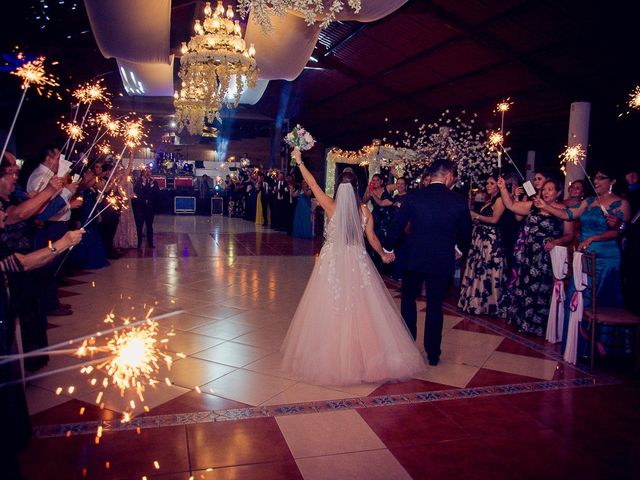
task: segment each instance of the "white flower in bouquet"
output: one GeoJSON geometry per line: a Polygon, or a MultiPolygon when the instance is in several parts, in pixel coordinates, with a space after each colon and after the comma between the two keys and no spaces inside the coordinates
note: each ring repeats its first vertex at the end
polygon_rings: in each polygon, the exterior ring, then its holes
{"type": "MultiPolygon", "coordinates": [[[[315,144],[315,140],[309,132],[308,132],[298,124],[297,124],[292,131],[285,136],[284,140],[289,146],[293,148],[297,148],[302,151],[310,150],[315,144]]],[[[291,164],[292,166],[296,164],[295,160],[292,157],[291,164]]]]}

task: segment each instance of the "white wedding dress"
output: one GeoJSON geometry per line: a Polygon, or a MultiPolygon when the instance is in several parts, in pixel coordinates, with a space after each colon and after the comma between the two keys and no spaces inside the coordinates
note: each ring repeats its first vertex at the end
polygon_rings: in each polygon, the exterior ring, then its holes
{"type": "Polygon", "coordinates": [[[350,184],[340,184],[336,200],[336,211],[326,227],[326,239],[282,345],[284,356],[281,369],[294,378],[309,383],[323,385],[351,385],[361,383],[376,383],[396,379],[407,379],[425,369],[424,361],[393,300],[365,249],[363,236],[366,219],[364,212],[358,210],[354,191],[350,184]]]}

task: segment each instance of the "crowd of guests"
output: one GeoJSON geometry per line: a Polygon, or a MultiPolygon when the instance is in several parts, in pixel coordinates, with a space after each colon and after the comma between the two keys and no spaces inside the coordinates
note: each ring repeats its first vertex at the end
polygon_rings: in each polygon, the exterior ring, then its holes
{"type": "MultiPolygon", "coordinates": [[[[485,199],[470,212],[474,224],[471,247],[467,255],[458,305],[464,312],[505,318],[523,333],[543,338],[546,331],[553,284],[553,273],[549,252],[556,246],[567,246],[574,251],[594,252],[596,256],[596,298],[599,305],[628,308],[639,314],[637,254],[640,249],[638,238],[639,194],[638,173],[635,169],[627,172],[624,186],[607,167],[600,167],[593,178],[594,191],[589,195],[586,181],[578,180],[570,185],[567,198],[563,198],[563,184],[545,172],[537,172],[532,182],[537,194],[528,198],[517,182],[517,177],[502,178],[495,175],[487,178],[484,190],[485,199]]],[[[613,348],[610,332],[603,328],[597,334],[600,352],[604,354],[613,348]]],[[[586,355],[586,331],[580,340],[580,352],[586,355]]],[[[626,352],[631,348],[631,336],[627,335],[624,347],[626,352]]],[[[566,298],[572,298],[574,287],[571,280],[566,298]]],[[[590,305],[589,291],[585,291],[585,306],[590,305]]],[[[565,338],[568,322],[564,322],[565,338]]]]}
{"type": "MultiPolygon", "coordinates": [[[[589,192],[589,184],[584,180],[576,180],[569,186],[567,197],[563,198],[563,183],[548,173],[537,172],[531,182],[537,194],[527,197],[517,174],[490,175],[475,195],[469,195],[470,214],[474,224],[469,251],[460,253],[460,290],[458,306],[465,313],[502,318],[525,334],[543,338],[546,330],[553,284],[553,272],[549,252],[556,246],[567,246],[572,251],[595,252],[597,260],[597,302],[603,306],[623,306],[640,314],[640,287],[639,274],[640,186],[637,169],[629,169],[624,178],[617,179],[609,167],[600,167],[593,178],[594,192],[589,192]]],[[[383,242],[409,184],[405,178],[399,178],[393,183],[385,184],[382,176],[375,174],[362,200],[370,203],[377,235],[383,242]]],[[[371,252],[381,272],[393,278],[400,278],[407,262],[401,245],[396,251],[397,262],[386,266],[371,252]]],[[[604,329],[598,333],[601,353],[611,348],[609,333],[604,329]]],[[[429,175],[425,175],[415,184],[418,189],[429,185],[429,175]]],[[[590,304],[589,292],[586,292],[585,306],[590,304]]],[[[567,296],[571,298],[574,287],[570,285],[567,296]]]]}
{"type": "MultiPolygon", "coordinates": [[[[21,274],[9,280],[11,306],[21,320],[23,342],[26,351],[46,347],[47,316],[67,316],[73,313],[71,306],[60,301],[57,288],[67,272],[73,270],[96,269],[108,265],[110,260],[120,258],[125,249],[141,247],[145,225],[148,246],[153,248],[153,197],[158,187],[147,170],[133,171],[133,162],[130,158],[125,167],[111,159],[96,160],[90,164],[78,161],[70,170],[68,161],[61,159],[58,148],[48,147],[43,150],[38,163],[26,164],[20,169],[13,154],[7,152],[1,164],[0,201],[7,216],[4,227],[0,231],[0,247],[3,258],[16,253],[24,255],[44,247],[48,247],[71,231],[83,231],[83,241],[64,256],[31,274],[21,274]]],[[[26,366],[29,370],[37,370],[47,363],[46,355],[27,359],[26,366]]]]}
{"type": "Polygon", "coordinates": [[[261,226],[267,226],[275,230],[289,233],[292,237],[309,239],[314,237],[315,230],[313,223],[315,217],[312,207],[313,194],[305,181],[298,181],[293,174],[286,175],[282,172],[274,171],[266,174],[258,169],[254,169],[250,171],[243,171],[236,180],[227,174],[223,195],[223,215],[247,220],[261,226]]]}

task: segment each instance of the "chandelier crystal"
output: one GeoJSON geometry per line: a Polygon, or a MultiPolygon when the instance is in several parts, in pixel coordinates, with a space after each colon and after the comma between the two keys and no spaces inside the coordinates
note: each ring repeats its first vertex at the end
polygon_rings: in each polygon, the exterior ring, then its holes
{"type": "Polygon", "coordinates": [[[290,11],[296,12],[302,16],[308,25],[312,25],[317,22],[320,22],[320,27],[325,28],[336,19],[336,15],[345,9],[346,6],[352,9],[354,13],[359,13],[361,9],[361,0],[237,0],[238,9],[244,19],[249,11],[252,13],[254,21],[267,33],[271,31],[273,27],[272,22],[272,16],[283,17],[290,11]]]}
{"type": "Polygon", "coordinates": [[[234,12],[231,5],[225,8],[220,0],[214,10],[209,2],[205,3],[204,20],[195,19],[194,34],[188,42],[182,42],[182,54],[179,75],[182,82],[181,90],[174,93],[174,101],[178,130],[185,128],[193,135],[201,135],[206,119],[210,123],[216,119],[221,120],[219,112],[223,105],[236,108],[245,89],[255,87],[258,76],[258,71],[255,59],[255,49],[253,44],[246,48],[239,21],[234,19],[234,12]]]}

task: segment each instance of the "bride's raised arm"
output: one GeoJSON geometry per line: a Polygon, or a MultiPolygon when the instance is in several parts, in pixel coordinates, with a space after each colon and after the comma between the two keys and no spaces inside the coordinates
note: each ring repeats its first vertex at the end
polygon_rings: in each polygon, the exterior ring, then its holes
{"type": "Polygon", "coordinates": [[[322,190],[311,173],[306,167],[302,161],[301,157],[301,153],[298,148],[294,148],[292,152],[292,157],[294,158],[303,177],[311,189],[319,204],[331,218],[335,209],[335,201],[322,190]]]}

